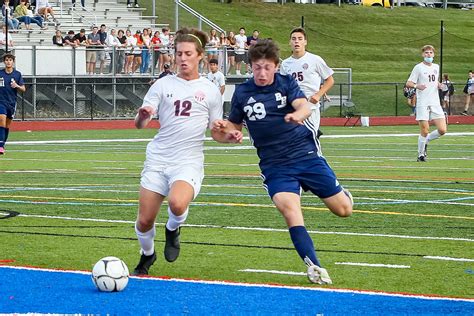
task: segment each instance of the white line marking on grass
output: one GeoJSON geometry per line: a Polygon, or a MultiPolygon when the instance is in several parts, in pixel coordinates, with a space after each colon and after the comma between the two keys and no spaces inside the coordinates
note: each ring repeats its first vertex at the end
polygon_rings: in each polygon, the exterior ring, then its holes
{"type": "Polygon", "coordinates": [[[384,264],[376,264],[364,263],[346,262],[335,262],[336,265],[348,265],[355,266],[374,267],[393,268],[403,269],[410,268],[412,268],[410,266],[402,265],[384,264]]]}
{"type": "Polygon", "coordinates": [[[303,275],[303,276],[307,274],[303,272],[286,271],[270,270],[251,269],[243,269],[237,271],[241,272],[260,273],[282,274],[285,275],[299,275],[297,276],[303,275]]]}
{"type": "MultiPolygon", "coordinates": [[[[165,277],[151,276],[139,277],[141,276],[131,276],[131,278],[139,279],[145,282],[161,281],[166,282],[178,282],[204,284],[249,287],[280,288],[303,291],[309,291],[332,292],[343,293],[362,294],[380,296],[401,297],[405,298],[453,301],[474,302],[474,299],[470,298],[450,297],[424,295],[407,293],[385,292],[377,291],[345,289],[339,288],[315,287],[311,285],[306,286],[298,286],[255,283],[243,283],[228,281],[205,280],[197,279],[182,279],[165,277]]],[[[0,268],[36,271],[40,271],[56,273],[75,273],[79,274],[90,275],[91,271],[69,270],[62,270],[41,268],[14,266],[0,266],[0,268]]]]}
{"type": "MultiPolygon", "coordinates": [[[[317,234],[338,235],[360,236],[371,237],[382,237],[393,238],[412,239],[433,240],[456,241],[474,242],[474,239],[463,238],[443,237],[416,236],[400,235],[378,234],[363,233],[343,232],[330,232],[314,231],[308,230],[309,233],[317,234]]],[[[31,214],[20,214],[17,216],[22,217],[40,218],[51,219],[70,220],[81,221],[102,222],[115,223],[119,223],[134,224],[136,221],[119,220],[84,218],[79,218],[60,216],[39,215],[31,214]]],[[[261,228],[257,227],[237,227],[229,226],[207,225],[187,224],[183,224],[183,226],[199,228],[208,228],[227,229],[247,231],[258,231],[281,232],[287,233],[288,229],[261,228]]],[[[165,224],[159,223],[155,223],[162,226],[165,224]]]]}
{"type": "Polygon", "coordinates": [[[426,259],[441,260],[450,261],[467,262],[474,262],[474,259],[460,258],[445,257],[441,256],[425,256],[422,258],[426,259]]]}

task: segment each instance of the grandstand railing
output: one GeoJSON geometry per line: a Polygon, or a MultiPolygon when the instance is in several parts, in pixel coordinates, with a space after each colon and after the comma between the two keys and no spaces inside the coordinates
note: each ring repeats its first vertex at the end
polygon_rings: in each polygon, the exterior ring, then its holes
{"type": "Polygon", "coordinates": [[[180,18],[178,17],[180,16],[179,11],[180,8],[184,10],[192,15],[198,19],[198,26],[197,26],[199,30],[202,30],[202,24],[203,22],[212,28],[216,29],[218,32],[226,34],[226,31],[221,27],[216,24],[187,5],[180,0],[175,0],[175,30],[179,30],[180,29],[179,22],[180,18]]]}

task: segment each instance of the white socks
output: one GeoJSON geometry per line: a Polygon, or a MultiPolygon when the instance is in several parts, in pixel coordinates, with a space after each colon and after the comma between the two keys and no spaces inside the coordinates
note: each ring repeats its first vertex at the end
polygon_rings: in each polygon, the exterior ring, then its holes
{"type": "Polygon", "coordinates": [[[136,222],[135,224],[135,231],[138,238],[139,243],[141,247],[142,253],[147,256],[153,255],[154,251],[154,238],[156,233],[156,229],[154,224],[153,228],[146,232],[140,232],[137,227],[136,222]]]}
{"type": "Polygon", "coordinates": [[[431,141],[437,139],[441,136],[438,131],[439,130],[435,130],[430,133],[429,134],[426,139],[426,143],[430,142],[431,141]]]}
{"type": "Polygon", "coordinates": [[[177,229],[180,225],[184,223],[188,215],[189,208],[182,214],[184,215],[177,216],[173,214],[169,207],[168,208],[168,212],[169,218],[166,224],[166,228],[171,231],[173,231],[177,229]]]}
{"type": "Polygon", "coordinates": [[[418,156],[424,156],[425,150],[425,146],[427,142],[427,137],[422,137],[424,136],[419,135],[418,142],[418,156]]]}

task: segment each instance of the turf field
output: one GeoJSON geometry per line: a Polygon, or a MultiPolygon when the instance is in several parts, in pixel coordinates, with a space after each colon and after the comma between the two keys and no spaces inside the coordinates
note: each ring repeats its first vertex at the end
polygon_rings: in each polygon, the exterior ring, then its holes
{"type": "MultiPolygon", "coordinates": [[[[302,201],[307,226],[315,242],[319,258],[332,277],[334,284],[325,288],[351,289],[466,298],[474,297],[474,125],[450,125],[448,135],[430,144],[427,163],[416,163],[417,126],[354,128],[323,127],[322,151],[344,186],[351,191],[355,199],[354,214],[349,218],[338,218],[330,213],[316,197],[304,193],[302,201]]],[[[69,131],[59,132],[13,132],[10,136],[6,155],[0,158],[0,264],[58,269],[89,271],[99,258],[112,255],[122,258],[132,270],[139,257],[133,223],[136,215],[139,179],[147,143],[156,132],[152,129],[140,130],[69,131]]],[[[241,145],[228,145],[205,141],[206,175],[200,195],[192,204],[186,226],[182,230],[182,254],[172,265],[160,257],[151,270],[151,275],[177,278],[315,287],[306,280],[305,268],[293,247],[283,220],[270,201],[261,185],[255,151],[247,140],[241,145]]],[[[158,217],[156,248],[160,254],[164,243],[164,225],[167,215],[165,209],[158,217]]]]}

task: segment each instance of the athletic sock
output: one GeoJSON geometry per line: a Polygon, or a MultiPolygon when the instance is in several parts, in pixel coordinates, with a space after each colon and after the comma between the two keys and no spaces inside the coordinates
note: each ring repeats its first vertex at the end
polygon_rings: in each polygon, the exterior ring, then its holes
{"type": "Polygon", "coordinates": [[[426,141],[426,137],[419,135],[418,142],[418,156],[424,156],[426,141]]]}
{"type": "Polygon", "coordinates": [[[4,147],[5,141],[6,143],[6,137],[7,131],[6,133],[6,128],[2,127],[0,127],[0,147],[4,147]]]}
{"type": "Polygon", "coordinates": [[[153,228],[146,232],[142,232],[138,230],[138,229],[135,223],[135,230],[140,246],[141,246],[142,254],[149,256],[153,254],[154,252],[154,239],[156,232],[155,224],[154,226],[153,224],[153,228]]]}
{"type": "Polygon", "coordinates": [[[173,231],[177,229],[180,225],[184,223],[188,215],[189,207],[182,215],[178,216],[174,215],[168,206],[168,212],[169,218],[166,224],[166,228],[171,231],[173,231]]]}
{"type": "Polygon", "coordinates": [[[301,258],[301,259],[305,260],[306,257],[310,259],[312,263],[318,266],[321,266],[319,261],[317,258],[313,242],[306,229],[304,226],[296,226],[289,228],[289,231],[291,238],[296,250],[301,258]]]}
{"type": "Polygon", "coordinates": [[[426,144],[431,141],[437,139],[441,136],[439,132],[437,131],[439,130],[435,130],[433,131],[427,136],[426,140],[426,144]]]}
{"type": "Polygon", "coordinates": [[[5,133],[4,142],[4,146],[7,141],[9,133],[9,128],[5,128],[5,133]]]}

